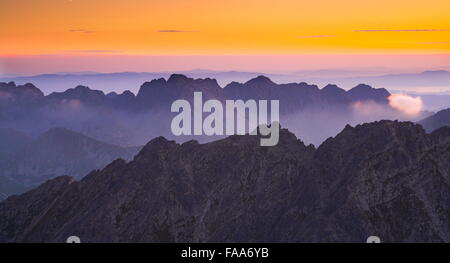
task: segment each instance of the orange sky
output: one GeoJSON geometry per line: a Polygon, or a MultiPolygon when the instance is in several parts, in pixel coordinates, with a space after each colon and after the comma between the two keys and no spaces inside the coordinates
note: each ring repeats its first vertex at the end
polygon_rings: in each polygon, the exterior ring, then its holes
{"type": "Polygon", "coordinates": [[[0,57],[14,57],[20,55],[117,55],[223,55],[342,54],[450,54],[450,1],[446,0],[294,0],[228,0],[224,1],[204,0],[0,0],[1,19],[0,34],[0,57]]]}

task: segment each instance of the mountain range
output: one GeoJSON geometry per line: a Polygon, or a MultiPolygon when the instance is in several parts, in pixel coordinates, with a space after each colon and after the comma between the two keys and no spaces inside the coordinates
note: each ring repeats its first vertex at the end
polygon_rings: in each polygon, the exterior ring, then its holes
{"type": "Polygon", "coordinates": [[[408,122],[381,121],[354,126],[347,125],[337,136],[328,139],[317,148],[311,145],[307,146],[287,129],[281,129],[279,145],[261,148],[258,136],[231,136],[224,139],[204,144],[192,140],[181,144],[159,137],[152,140],[129,162],[119,159],[114,161],[101,170],[93,171],[79,181],[67,176],[57,177],[20,196],[13,196],[0,203],[0,242],[64,242],[68,236],[76,235],[84,242],[365,242],[368,236],[377,235],[384,242],[450,242],[450,127],[443,127],[429,134],[419,125],[408,122]]]}
{"type": "Polygon", "coordinates": [[[432,114],[424,112],[412,119],[391,107],[389,103],[390,92],[361,83],[348,91],[329,83],[323,88],[303,82],[278,84],[266,76],[258,76],[244,82],[233,81],[222,88],[216,79],[208,78],[195,79],[179,74],[171,74],[167,79],[159,78],[144,82],[136,94],[130,91],[104,93],[81,85],[47,95],[33,84],[0,83],[0,199],[7,199],[0,203],[0,242],[64,242],[68,236],[78,235],[84,242],[364,242],[368,236],[377,235],[385,242],[450,242],[450,120],[449,109],[432,114]],[[279,100],[282,129],[278,146],[260,147],[260,136],[191,136],[177,137],[170,133],[170,122],[174,115],[169,109],[173,101],[183,99],[192,102],[195,91],[202,91],[203,99],[232,100],[279,100]],[[417,123],[382,120],[384,119],[417,121],[417,123]]]}
{"type": "MultiPolygon", "coordinates": [[[[201,70],[180,71],[176,74],[182,74],[194,78],[215,78],[222,87],[234,81],[243,82],[260,75],[264,75],[279,83],[289,83],[296,82],[300,79],[306,82],[324,86],[330,83],[334,83],[346,89],[347,90],[361,83],[365,83],[372,86],[384,87],[390,90],[406,88],[411,92],[416,90],[422,92],[421,87],[436,87],[447,88],[446,93],[450,96],[448,84],[450,81],[450,72],[445,70],[432,70],[415,73],[406,73],[388,74],[371,72],[370,74],[358,71],[346,70],[333,70],[319,70],[278,73],[227,71],[201,70]]],[[[30,76],[0,77],[0,82],[8,82],[13,81],[19,84],[32,83],[42,88],[46,94],[57,91],[63,91],[76,86],[80,84],[85,86],[89,86],[107,92],[115,92],[120,93],[126,90],[130,90],[135,93],[140,84],[150,79],[167,78],[173,73],[167,72],[125,72],[109,73],[87,72],[61,72],[63,73],[45,74],[30,76]]]]}
{"type": "Polygon", "coordinates": [[[269,99],[291,100],[296,99],[293,103],[314,105],[319,102],[342,103],[365,100],[372,100],[385,102],[390,93],[384,89],[376,89],[364,84],[357,85],[348,91],[343,90],[335,85],[328,85],[321,90],[315,85],[310,85],[304,82],[299,83],[277,84],[265,76],[258,76],[244,83],[232,82],[223,88],[219,85],[216,79],[207,78],[203,79],[194,79],[178,74],[172,74],[168,79],[160,78],[142,84],[136,96],[131,91],[127,90],[120,94],[112,92],[105,95],[103,91],[91,89],[85,86],[79,85],[62,92],[53,92],[45,96],[43,92],[31,83],[17,86],[14,82],[0,83],[0,99],[2,104],[19,104],[32,102],[43,104],[47,104],[64,101],[77,100],[85,104],[99,106],[110,105],[114,107],[125,101],[130,101],[126,107],[133,108],[135,102],[147,105],[148,108],[156,107],[165,102],[171,102],[176,99],[189,99],[194,91],[200,91],[207,93],[207,97],[218,99],[256,99],[260,98],[269,99]]]}
{"type": "MultiPolygon", "coordinates": [[[[171,103],[178,99],[192,100],[194,91],[201,91],[205,100],[213,98],[223,101],[229,99],[255,99],[280,100],[281,123],[303,137],[301,138],[310,143],[319,144],[328,137],[334,135],[348,123],[355,124],[387,118],[409,119],[388,105],[389,92],[382,88],[373,88],[364,84],[360,84],[347,91],[335,85],[328,85],[321,89],[317,86],[304,83],[277,84],[267,77],[259,76],[242,83],[232,82],[222,88],[214,78],[196,79],[173,73],[167,80],[162,78],[144,82],[136,95],[129,91],[125,91],[119,94],[114,92],[106,94],[102,91],[78,85],[63,92],[56,92],[46,95],[33,84],[16,85],[14,82],[0,83],[0,127],[9,128],[27,132],[35,136],[44,132],[53,127],[63,127],[109,143],[124,146],[142,145],[152,138],[162,136],[174,139],[170,131],[170,122],[175,115],[170,110],[171,103]],[[377,108],[376,113],[371,115],[359,110],[356,106],[366,108],[377,108]],[[332,121],[314,123],[314,120],[321,120],[322,116],[331,116],[332,121]],[[311,120],[307,127],[298,124],[311,120]]],[[[220,138],[206,138],[200,138],[201,142],[220,138]]],[[[193,138],[176,138],[185,141],[193,138]]]]}
{"type": "MultiPolygon", "coordinates": [[[[91,170],[101,168],[116,158],[121,158],[129,160],[136,154],[141,147],[123,147],[107,144],[72,131],[62,128],[53,128],[41,135],[35,139],[21,132],[8,128],[2,128],[0,131],[0,167],[2,171],[0,174],[0,200],[12,194],[19,194],[40,184],[49,179],[62,175],[71,175],[77,178],[80,178],[91,170]]],[[[432,132],[444,126],[450,126],[450,116],[447,109],[437,113],[419,122],[424,127],[427,132],[432,132]]]]}
{"type": "MultiPolygon", "coordinates": [[[[0,145],[0,167],[2,171],[0,175],[0,196],[20,193],[56,176],[67,174],[78,178],[91,170],[101,168],[115,158],[130,159],[139,148],[134,145],[142,145],[150,139],[161,136],[183,142],[194,138],[189,136],[175,137],[170,132],[170,121],[173,115],[170,111],[170,106],[173,101],[180,98],[192,101],[193,91],[202,91],[205,99],[215,98],[221,101],[228,99],[279,99],[281,107],[281,123],[287,127],[308,144],[312,143],[318,146],[329,137],[337,134],[347,124],[355,124],[385,119],[396,119],[404,117],[388,106],[389,91],[382,89],[376,89],[362,83],[347,91],[335,85],[330,84],[321,89],[314,85],[302,83],[277,84],[267,77],[259,76],[242,83],[232,82],[222,89],[214,78],[194,79],[174,73],[167,80],[162,78],[144,82],[136,95],[129,91],[118,94],[113,92],[106,94],[102,91],[94,90],[84,86],[78,86],[62,92],[56,92],[46,95],[32,84],[17,85],[12,82],[0,84],[0,128],[0,145]]],[[[450,123],[450,118],[446,110],[419,122],[429,133],[450,123]]],[[[205,142],[222,139],[218,136],[196,136],[195,139],[205,142]]]]}

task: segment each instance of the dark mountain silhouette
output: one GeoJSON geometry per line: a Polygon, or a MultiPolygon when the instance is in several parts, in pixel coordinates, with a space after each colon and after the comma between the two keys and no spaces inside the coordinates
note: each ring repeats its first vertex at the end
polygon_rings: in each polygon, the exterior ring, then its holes
{"type": "Polygon", "coordinates": [[[132,161],[116,160],[100,171],[93,171],[79,182],[68,176],[56,178],[23,195],[11,197],[0,203],[0,242],[64,242],[68,236],[77,235],[85,242],[345,242],[364,242],[368,236],[377,235],[385,242],[450,242],[450,154],[449,127],[427,135],[421,126],[409,122],[381,121],[353,127],[348,126],[334,138],[329,138],[318,148],[307,146],[286,129],[281,130],[279,144],[273,147],[260,147],[258,136],[232,136],[225,139],[201,145],[194,141],[178,144],[160,137],[149,142],[132,161]]]}
{"type": "Polygon", "coordinates": [[[382,89],[374,89],[368,85],[362,84],[360,84],[348,91],[348,97],[353,101],[359,101],[372,100],[378,102],[387,103],[387,96],[388,98],[390,94],[386,89],[380,88],[382,89]]]}
{"type": "Polygon", "coordinates": [[[0,83],[0,99],[2,104],[7,103],[14,103],[29,102],[40,99],[44,96],[43,92],[33,85],[34,84],[29,83],[22,85],[16,85],[13,81],[8,83],[0,83]]]}
{"type": "Polygon", "coordinates": [[[428,132],[431,132],[442,127],[446,126],[450,126],[450,108],[448,109],[442,110],[431,116],[419,122],[428,132]]]}
{"type": "Polygon", "coordinates": [[[131,104],[132,106],[135,101],[135,96],[132,92],[127,90],[119,94],[112,92],[108,94],[107,95],[110,104],[120,109],[129,109],[131,104]]]}
{"type": "MultiPolygon", "coordinates": [[[[62,127],[82,133],[101,141],[123,146],[141,145],[158,136],[165,136],[171,139],[175,138],[170,132],[170,122],[175,115],[170,110],[171,103],[178,99],[193,100],[193,93],[200,90],[203,94],[203,100],[216,99],[223,101],[233,99],[280,100],[281,123],[297,133],[298,120],[319,119],[328,114],[332,114],[335,121],[329,122],[332,127],[328,127],[310,125],[311,129],[300,132],[308,142],[318,144],[328,137],[334,135],[348,123],[360,123],[366,121],[373,121],[374,117],[354,117],[354,103],[359,102],[370,102],[378,104],[385,108],[384,118],[389,118],[398,113],[387,105],[387,98],[390,94],[384,89],[376,89],[362,84],[346,91],[334,85],[327,85],[324,89],[305,83],[276,84],[266,76],[258,76],[243,83],[233,82],[223,88],[213,78],[193,79],[180,74],[172,74],[167,80],[162,78],[143,83],[136,96],[128,90],[120,94],[114,93],[105,94],[101,91],[91,89],[83,85],[61,92],[55,92],[45,96],[35,87],[30,84],[22,86],[11,83],[4,83],[5,88],[2,96],[11,96],[16,97],[15,93],[26,94],[21,90],[32,90],[31,96],[33,103],[0,103],[0,126],[29,131],[33,135],[38,135],[53,127],[62,127]],[[14,94],[10,95],[11,89],[14,94]]],[[[203,142],[219,138],[203,137],[198,139],[203,142]]],[[[177,138],[183,142],[192,138],[177,138]]],[[[27,96],[21,96],[24,101],[27,96]]],[[[383,117],[377,116],[377,120],[383,117]]]]}
{"type": "Polygon", "coordinates": [[[138,110],[147,110],[152,109],[154,110],[163,109],[170,113],[170,106],[172,102],[178,99],[185,99],[192,101],[194,91],[201,91],[205,100],[214,98],[217,99],[224,99],[222,93],[222,89],[218,84],[216,80],[208,78],[204,79],[195,79],[189,78],[183,75],[176,74],[172,74],[167,81],[164,79],[156,79],[149,82],[145,82],[141,87],[136,97],[136,101],[138,105],[138,110]]]}
{"type": "MultiPolygon", "coordinates": [[[[406,88],[413,92],[416,88],[429,87],[447,87],[450,80],[450,72],[442,70],[418,72],[418,73],[385,74],[386,71],[376,71],[372,72],[349,70],[334,70],[306,70],[297,72],[280,74],[271,74],[260,72],[221,71],[201,70],[182,71],[177,73],[194,78],[215,78],[221,86],[225,86],[233,81],[244,82],[249,79],[254,78],[260,75],[264,75],[278,83],[288,83],[295,82],[301,79],[306,82],[313,83],[321,86],[325,86],[329,83],[334,83],[345,89],[349,89],[361,83],[365,83],[372,86],[380,86],[388,88],[390,90],[406,88]]],[[[78,73],[69,73],[47,74],[31,76],[6,77],[0,78],[0,81],[5,82],[13,81],[20,84],[32,83],[41,88],[47,94],[56,91],[63,91],[81,84],[87,86],[103,91],[107,93],[114,91],[119,93],[129,89],[136,93],[138,88],[143,82],[153,79],[167,78],[172,74],[169,72],[128,72],[108,73],[86,72],[80,72],[78,73]]]]}
{"type": "MultiPolygon", "coordinates": [[[[80,178],[92,170],[102,168],[116,158],[131,159],[138,152],[139,148],[135,147],[126,148],[104,143],[75,132],[62,128],[53,128],[48,131],[34,140],[29,139],[16,143],[17,150],[9,153],[3,157],[0,163],[0,180],[4,181],[5,185],[0,189],[4,194],[16,194],[42,183],[51,178],[63,175],[69,175],[76,178],[80,178]],[[5,186],[7,181],[9,187],[5,186]]],[[[0,142],[5,139],[4,136],[0,142]]],[[[8,147],[10,150],[14,147],[8,147]]]]}
{"type": "Polygon", "coordinates": [[[88,105],[101,105],[106,103],[107,97],[102,91],[89,89],[88,87],[80,85],[74,88],[70,89],[63,92],[54,92],[45,97],[50,100],[55,100],[59,101],[70,100],[77,100],[82,102],[88,105]]]}
{"type": "Polygon", "coordinates": [[[222,89],[214,79],[194,79],[178,74],[173,74],[166,80],[161,78],[146,82],[142,85],[136,97],[130,91],[126,91],[121,94],[113,93],[106,95],[101,91],[92,89],[81,85],[63,92],[54,92],[44,97],[42,92],[31,84],[19,86],[12,82],[8,83],[0,83],[0,90],[3,97],[9,98],[13,101],[22,100],[28,101],[32,99],[40,99],[41,104],[48,104],[56,102],[79,101],[86,105],[99,107],[108,104],[115,108],[116,103],[138,110],[149,110],[170,104],[177,99],[191,99],[195,90],[203,92],[205,100],[214,98],[219,100],[232,99],[278,99],[286,101],[287,107],[295,111],[302,108],[295,108],[294,104],[312,107],[321,107],[324,102],[324,96],[333,97],[329,102],[335,101],[346,102],[369,100],[386,103],[386,99],[390,94],[384,89],[375,89],[367,85],[361,84],[346,92],[334,85],[330,85],[321,90],[315,85],[303,83],[276,84],[264,76],[259,76],[244,83],[233,82],[222,89]]]}
{"type": "MultiPolygon", "coordinates": [[[[174,72],[125,72],[109,73],[87,72],[72,73],[68,72],[64,73],[45,74],[30,76],[4,77],[0,79],[1,82],[8,82],[13,81],[20,84],[33,83],[37,86],[41,87],[45,94],[57,91],[63,91],[81,84],[85,86],[92,87],[99,90],[103,90],[105,93],[114,92],[120,93],[128,89],[136,93],[140,85],[145,82],[152,79],[169,78],[174,72]]],[[[188,76],[191,78],[206,78],[208,77],[216,79],[221,85],[225,85],[233,81],[245,82],[247,80],[263,74],[282,83],[296,81],[300,76],[290,76],[282,74],[270,74],[259,72],[220,71],[206,70],[191,70],[189,71],[180,71],[175,73],[188,76]]]]}
{"type": "MultiPolygon", "coordinates": [[[[40,106],[45,98],[43,93],[36,87],[32,84],[28,83],[23,85],[17,85],[13,82],[5,83],[0,83],[0,121],[9,120],[24,119],[28,118],[27,113],[34,111],[34,109],[40,106]]],[[[6,126],[0,126],[1,128],[6,126]]]]}

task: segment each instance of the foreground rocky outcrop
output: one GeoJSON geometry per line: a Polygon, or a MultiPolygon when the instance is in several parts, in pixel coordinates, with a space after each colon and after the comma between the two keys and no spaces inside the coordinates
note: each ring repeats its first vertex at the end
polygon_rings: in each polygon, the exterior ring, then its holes
{"type": "Polygon", "coordinates": [[[102,170],[92,172],[79,182],[69,177],[58,177],[23,195],[11,197],[0,203],[0,242],[64,242],[68,236],[77,235],[85,242],[364,242],[369,235],[377,235],[385,242],[450,242],[450,127],[444,128],[427,135],[421,126],[406,122],[382,121],[353,127],[348,126],[335,137],[327,140],[318,149],[305,145],[286,129],[281,131],[279,145],[272,147],[260,147],[258,136],[232,136],[223,140],[202,144],[192,141],[181,144],[160,137],[150,141],[132,161],[116,160],[102,170]]]}

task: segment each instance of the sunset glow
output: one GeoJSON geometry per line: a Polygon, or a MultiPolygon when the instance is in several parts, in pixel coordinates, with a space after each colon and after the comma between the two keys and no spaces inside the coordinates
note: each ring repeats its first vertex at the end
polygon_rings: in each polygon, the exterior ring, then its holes
{"type": "MultiPolygon", "coordinates": [[[[321,0],[317,1],[291,0],[270,1],[266,0],[230,0],[226,1],[182,0],[151,1],[139,0],[4,0],[0,4],[2,12],[2,25],[0,29],[0,61],[21,56],[39,55],[68,56],[133,56],[150,55],[154,56],[199,55],[219,56],[234,55],[283,55],[372,54],[437,55],[450,53],[450,2],[446,0],[401,0],[397,1],[377,0],[321,0]]],[[[448,66],[450,62],[446,57],[444,65],[448,66]]]]}
{"type": "Polygon", "coordinates": [[[142,54],[212,54],[307,53],[311,52],[342,53],[365,53],[369,52],[396,53],[440,53],[450,51],[450,18],[448,14],[450,2],[445,0],[401,0],[397,1],[377,0],[345,0],[341,1],[325,0],[314,1],[282,0],[277,2],[265,0],[229,1],[185,0],[148,1],[141,0],[6,0],[1,1],[2,19],[0,53],[4,55],[64,53],[113,53],[142,54]]]}

